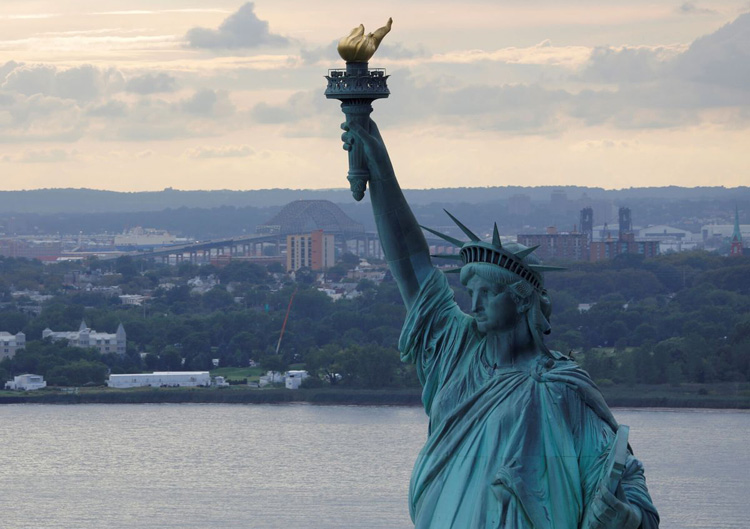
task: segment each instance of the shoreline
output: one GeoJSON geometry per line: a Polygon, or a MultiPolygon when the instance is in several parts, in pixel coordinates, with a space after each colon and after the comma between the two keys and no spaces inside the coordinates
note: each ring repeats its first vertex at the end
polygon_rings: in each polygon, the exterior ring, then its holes
{"type": "MultiPolygon", "coordinates": [[[[227,388],[136,388],[125,390],[102,388],[81,388],[76,391],[51,389],[32,392],[0,392],[0,404],[135,404],[180,403],[252,404],[274,404],[307,403],[319,405],[362,405],[421,406],[421,389],[374,390],[337,388],[288,390],[284,389],[267,389],[261,390],[235,386],[227,388]]],[[[601,388],[608,405],[612,408],[683,408],[706,409],[750,409],[750,390],[747,383],[742,384],[686,385],[677,387],[669,386],[628,386],[618,385],[601,388]]]]}

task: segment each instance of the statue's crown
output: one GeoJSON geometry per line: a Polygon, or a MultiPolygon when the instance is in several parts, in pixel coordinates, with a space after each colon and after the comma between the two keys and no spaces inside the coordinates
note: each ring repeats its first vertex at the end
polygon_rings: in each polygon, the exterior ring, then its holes
{"type": "Polygon", "coordinates": [[[560,270],[564,270],[564,267],[542,265],[537,262],[531,262],[528,258],[539,246],[528,247],[518,244],[513,244],[513,249],[502,245],[496,222],[493,229],[493,238],[491,243],[483,241],[450,213],[444,210],[457,226],[471,239],[467,243],[427,227],[421,226],[425,230],[461,248],[458,255],[454,254],[450,255],[437,254],[432,257],[460,260],[462,264],[457,268],[446,270],[446,272],[459,272],[462,266],[472,263],[485,263],[495,265],[507,270],[525,280],[536,290],[540,292],[544,290],[543,285],[542,272],[560,270]]]}

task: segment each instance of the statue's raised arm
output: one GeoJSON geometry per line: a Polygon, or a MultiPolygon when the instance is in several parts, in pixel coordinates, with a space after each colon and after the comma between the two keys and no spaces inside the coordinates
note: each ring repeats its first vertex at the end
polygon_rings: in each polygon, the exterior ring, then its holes
{"type": "Polygon", "coordinates": [[[542,264],[533,254],[536,248],[502,240],[496,223],[491,241],[481,238],[451,216],[469,240],[464,242],[425,228],[460,247],[456,271],[471,300],[471,311],[463,313],[444,274],[432,266],[428,245],[400,187],[379,129],[370,118],[373,101],[389,96],[384,69],[368,69],[367,61],[379,42],[391,27],[390,23],[367,37],[362,26],[342,40],[347,70],[329,70],[326,98],[339,99],[346,118],[342,140],[349,159],[348,178],[354,199],[362,200],[368,183],[374,217],[387,262],[408,309],[398,344],[402,361],[412,363],[423,388],[422,401],[429,420],[428,438],[414,466],[409,492],[410,513],[415,529],[658,529],[659,518],[646,486],[643,466],[627,447],[627,429],[618,424],[593,380],[572,359],[547,347],[543,337],[551,331],[551,304],[542,273],[561,268],[542,264]]]}
{"type": "Polygon", "coordinates": [[[345,132],[342,134],[343,148],[350,151],[356,142],[364,150],[366,162],[370,173],[369,188],[375,221],[384,253],[390,269],[396,281],[407,308],[411,307],[419,291],[421,285],[427,278],[432,270],[429,249],[422,232],[404,196],[396,177],[385,145],[376,124],[370,120],[368,133],[360,124],[347,122],[341,125],[345,132]]]}

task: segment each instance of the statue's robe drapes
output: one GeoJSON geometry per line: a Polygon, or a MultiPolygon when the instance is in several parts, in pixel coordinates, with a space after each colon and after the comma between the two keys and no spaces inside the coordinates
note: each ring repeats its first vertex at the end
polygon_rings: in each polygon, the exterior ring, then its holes
{"type": "MultiPolygon", "coordinates": [[[[560,354],[554,359],[542,354],[532,368],[494,367],[473,319],[458,308],[444,275],[436,269],[426,281],[407,316],[399,343],[403,360],[414,363],[423,388],[423,403],[429,418],[428,439],[415,464],[409,492],[410,512],[417,529],[532,529],[579,529],[587,505],[592,500],[617,424],[600,393],[585,371],[560,354]]],[[[658,528],[658,516],[647,491],[641,463],[630,455],[623,480],[623,489],[630,503],[640,506],[643,514],[642,529],[658,528]]]]}

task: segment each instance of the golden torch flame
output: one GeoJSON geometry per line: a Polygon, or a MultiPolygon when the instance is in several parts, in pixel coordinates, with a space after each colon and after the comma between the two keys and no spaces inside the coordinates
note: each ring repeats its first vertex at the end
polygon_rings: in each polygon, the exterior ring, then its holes
{"type": "Polygon", "coordinates": [[[386,25],[367,35],[364,34],[364,27],[362,24],[352,29],[349,35],[342,38],[339,42],[337,49],[340,56],[347,62],[368,62],[378,48],[385,35],[390,32],[392,24],[392,18],[389,18],[386,25]]]}

